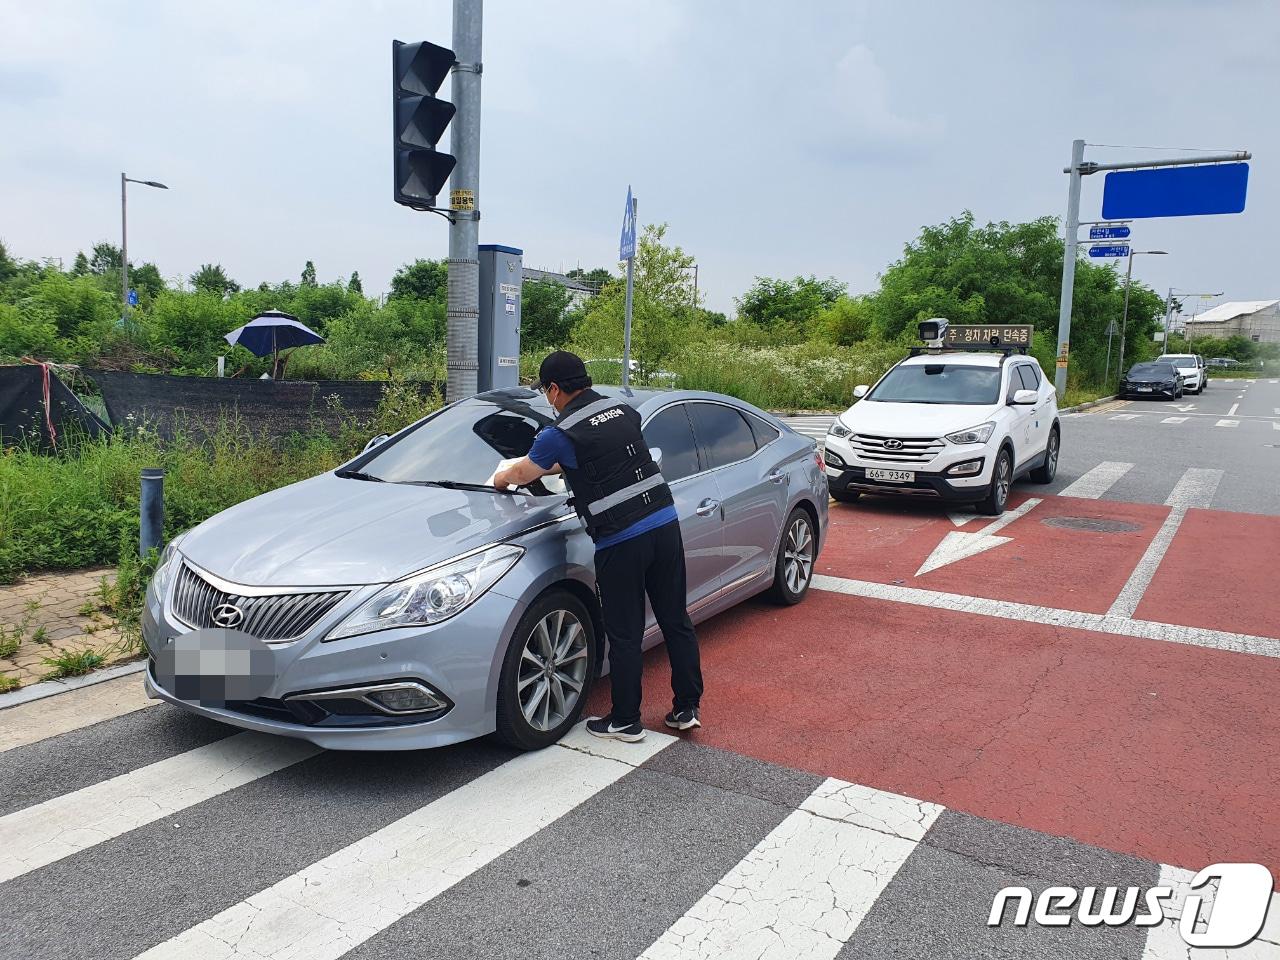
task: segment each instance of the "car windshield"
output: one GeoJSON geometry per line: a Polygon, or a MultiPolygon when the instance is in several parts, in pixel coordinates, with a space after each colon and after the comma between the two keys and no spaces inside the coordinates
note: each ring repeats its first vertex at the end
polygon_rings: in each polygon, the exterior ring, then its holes
{"type": "Polygon", "coordinates": [[[374,449],[369,459],[356,462],[350,470],[361,478],[404,483],[484,486],[502,459],[518,458],[527,455],[538,430],[553,420],[555,413],[542,396],[524,391],[512,391],[499,398],[473,399],[445,408],[407,433],[374,449]]]}
{"type": "Polygon", "coordinates": [[[1196,357],[1187,355],[1170,355],[1161,357],[1158,362],[1166,362],[1175,366],[1182,367],[1193,366],[1197,366],[1196,357]]]}
{"type": "Polygon", "coordinates": [[[1001,374],[1000,367],[966,365],[951,363],[903,364],[893,368],[867,396],[868,400],[886,402],[975,405],[992,404],[998,400],[1001,374]]]}
{"type": "Polygon", "coordinates": [[[1134,365],[1129,372],[1129,377],[1150,378],[1167,378],[1175,376],[1176,372],[1173,366],[1166,362],[1149,362],[1134,365]]]}

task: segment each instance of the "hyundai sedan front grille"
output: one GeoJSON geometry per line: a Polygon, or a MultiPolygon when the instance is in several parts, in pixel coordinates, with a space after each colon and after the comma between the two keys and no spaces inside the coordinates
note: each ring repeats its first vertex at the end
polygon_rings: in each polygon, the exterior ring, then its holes
{"type": "Polygon", "coordinates": [[[177,618],[192,628],[226,628],[241,631],[265,642],[280,642],[295,639],[303,635],[348,595],[348,591],[298,592],[257,595],[245,595],[221,589],[183,562],[173,589],[172,609],[177,618]]]}
{"type": "Polygon", "coordinates": [[[850,437],[850,444],[860,459],[867,461],[914,464],[923,464],[933,459],[945,445],[943,440],[935,438],[897,438],[855,434],[850,437]]]}

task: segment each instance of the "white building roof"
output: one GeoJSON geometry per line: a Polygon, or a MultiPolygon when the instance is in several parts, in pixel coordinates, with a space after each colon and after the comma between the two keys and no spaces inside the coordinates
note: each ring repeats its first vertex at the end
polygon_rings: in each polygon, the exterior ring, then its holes
{"type": "Polygon", "coordinates": [[[1186,323],[1206,323],[1225,322],[1240,316],[1255,313],[1277,304],[1279,299],[1256,301],[1235,301],[1223,303],[1193,317],[1186,318],[1186,323]]]}

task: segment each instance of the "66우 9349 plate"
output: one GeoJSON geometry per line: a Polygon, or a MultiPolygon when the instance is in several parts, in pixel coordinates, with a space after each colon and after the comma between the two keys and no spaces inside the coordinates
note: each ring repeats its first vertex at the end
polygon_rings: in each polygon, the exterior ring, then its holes
{"type": "Polygon", "coordinates": [[[894,482],[912,482],[915,478],[914,472],[908,471],[874,468],[867,468],[866,473],[867,479],[894,482]]]}

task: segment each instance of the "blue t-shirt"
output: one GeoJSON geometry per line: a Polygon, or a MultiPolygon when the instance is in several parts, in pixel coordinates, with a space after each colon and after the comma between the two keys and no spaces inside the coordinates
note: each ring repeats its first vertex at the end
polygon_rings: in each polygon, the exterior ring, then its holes
{"type": "MultiPolygon", "coordinates": [[[[528,455],[532,462],[543,469],[548,469],[558,463],[563,468],[575,469],[578,464],[572,443],[564,432],[554,426],[548,426],[538,433],[528,455]]],[[[642,518],[622,530],[598,540],[595,545],[597,551],[610,547],[677,520],[678,516],[673,504],[642,518]]]]}

